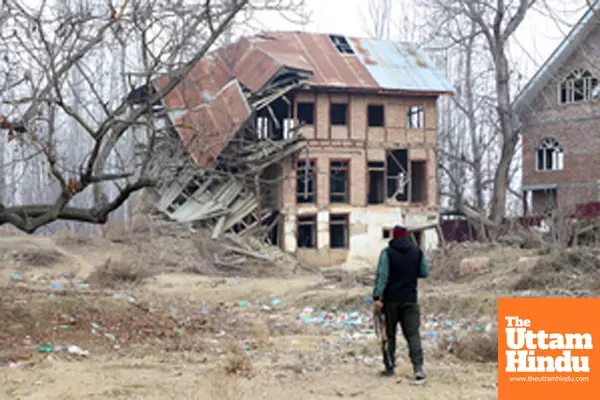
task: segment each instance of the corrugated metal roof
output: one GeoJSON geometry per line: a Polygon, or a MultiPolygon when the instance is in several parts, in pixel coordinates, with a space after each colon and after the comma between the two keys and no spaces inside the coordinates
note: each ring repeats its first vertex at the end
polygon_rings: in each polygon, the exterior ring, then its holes
{"type": "MultiPolygon", "coordinates": [[[[345,38],[354,54],[342,53],[336,48],[329,35],[300,32],[274,32],[245,38],[229,46],[217,50],[197,63],[184,81],[180,84],[162,100],[168,110],[181,110],[183,115],[176,117],[174,123],[183,138],[185,145],[201,167],[210,164],[250,115],[251,111],[243,92],[244,88],[253,93],[258,93],[284,70],[302,71],[311,78],[304,82],[310,86],[363,91],[376,93],[383,91],[401,94],[411,93],[433,95],[450,94],[454,93],[452,86],[425,54],[411,44],[355,38],[345,38]]],[[[166,76],[157,79],[156,85],[159,89],[165,86],[169,80],[166,76]]]]}

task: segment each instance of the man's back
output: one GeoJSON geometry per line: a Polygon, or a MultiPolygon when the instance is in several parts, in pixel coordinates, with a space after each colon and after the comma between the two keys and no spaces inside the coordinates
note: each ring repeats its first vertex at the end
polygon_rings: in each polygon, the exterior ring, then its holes
{"type": "Polygon", "coordinates": [[[422,254],[421,250],[416,246],[406,237],[399,237],[390,241],[389,245],[387,249],[389,266],[389,273],[388,280],[384,294],[384,298],[391,302],[415,303],[417,300],[417,290],[422,254]]]}

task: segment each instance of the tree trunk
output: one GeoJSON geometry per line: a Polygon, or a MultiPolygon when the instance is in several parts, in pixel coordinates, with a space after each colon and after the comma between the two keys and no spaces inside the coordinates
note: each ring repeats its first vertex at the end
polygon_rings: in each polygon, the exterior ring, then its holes
{"type": "Polygon", "coordinates": [[[512,117],[513,117],[510,100],[509,73],[508,61],[505,52],[504,42],[497,40],[496,45],[495,63],[496,65],[496,82],[499,122],[503,140],[501,152],[501,157],[495,175],[495,182],[492,203],[491,218],[496,223],[500,223],[505,213],[506,205],[506,198],[509,181],[510,166],[513,158],[518,140],[518,132],[514,129],[512,117]]]}

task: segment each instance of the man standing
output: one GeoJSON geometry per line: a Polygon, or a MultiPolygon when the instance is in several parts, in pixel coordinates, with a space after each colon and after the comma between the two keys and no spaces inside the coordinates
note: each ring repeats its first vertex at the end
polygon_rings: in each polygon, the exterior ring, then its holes
{"type": "Polygon", "coordinates": [[[420,336],[420,313],[417,294],[418,278],[426,278],[429,274],[429,266],[422,250],[411,241],[407,229],[396,225],[393,229],[393,238],[380,255],[373,297],[375,305],[377,311],[382,311],[385,316],[387,343],[387,355],[384,354],[385,376],[394,376],[397,325],[400,324],[403,335],[407,341],[409,349],[409,356],[411,360],[416,380],[424,380],[426,375],[423,369],[423,354],[420,336]]]}

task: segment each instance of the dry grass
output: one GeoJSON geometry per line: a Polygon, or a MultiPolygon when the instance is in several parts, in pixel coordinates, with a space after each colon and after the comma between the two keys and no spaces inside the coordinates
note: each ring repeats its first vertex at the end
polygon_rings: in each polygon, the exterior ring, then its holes
{"type": "Polygon", "coordinates": [[[147,266],[143,266],[137,263],[130,263],[122,261],[115,261],[108,259],[104,265],[98,267],[87,277],[86,282],[97,287],[114,289],[118,288],[129,287],[140,284],[146,279],[154,275],[152,269],[147,266]]]}
{"type": "Polygon", "coordinates": [[[244,377],[249,379],[253,377],[253,366],[252,361],[248,355],[244,351],[240,346],[232,342],[228,347],[228,351],[229,355],[226,360],[224,368],[227,375],[232,375],[244,377]]]}
{"type": "Polygon", "coordinates": [[[27,251],[21,252],[15,255],[15,261],[21,262],[34,267],[50,267],[59,262],[63,257],[59,252],[52,250],[35,250],[27,251]]]}
{"type": "Polygon", "coordinates": [[[600,290],[600,256],[596,249],[588,248],[578,248],[560,252],[553,252],[541,258],[537,265],[531,270],[520,278],[514,285],[513,290],[528,290],[561,288],[578,289],[586,289],[596,293],[600,290]]]}
{"type": "Polygon", "coordinates": [[[498,344],[497,331],[490,334],[474,334],[457,337],[451,341],[445,340],[440,343],[440,350],[449,352],[457,358],[463,361],[470,362],[478,362],[482,363],[489,362],[498,362],[498,344]]]}

